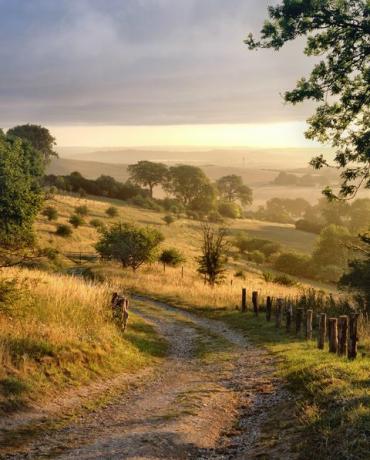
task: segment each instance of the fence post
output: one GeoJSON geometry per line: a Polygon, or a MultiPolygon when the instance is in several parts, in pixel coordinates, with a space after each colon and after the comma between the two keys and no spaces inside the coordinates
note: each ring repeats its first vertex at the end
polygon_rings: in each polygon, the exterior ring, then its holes
{"type": "Polygon", "coordinates": [[[285,313],[286,317],[286,332],[288,332],[288,334],[291,330],[291,325],[293,313],[292,305],[288,304],[286,307],[285,313]]]}
{"type": "Polygon", "coordinates": [[[266,301],[266,320],[269,321],[271,320],[272,301],[272,300],[270,296],[267,296],[266,301]]]}
{"type": "Polygon", "coordinates": [[[254,313],[257,317],[258,315],[259,306],[258,301],[258,293],[257,291],[253,291],[252,294],[252,301],[254,313]]]}
{"type": "Polygon", "coordinates": [[[348,317],[347,315],[343,315],[339,317],[338,322],[338,355],[342,356],[346,354],[347,352],[347,348],[348,326],[348,317]]]}
{"type": "Polygon", "coordinates": [[[337,322],[337,318],[329,318],[328,322],[329,326],[329,352],[333,353],[337,353],[338,347],[338,343],[337,322]]]}
{"type": "Polygon", "coordinates": [[[281,318],[282,312],[283,300],[282,298],[278,298],[276,302],[275,315],[275,320],[276,328],[280,328],[281,326],[281,318]]]}
{"type": "Polygon", "coordinates": [[[299,335],[301,331],[302,321],[303,313],[303,309],[301,308],[297,308],[296,311],[296,335],[299,335]]]}
{"type": "Polygon", "coordinates": [[[349,320],[349,329],[348,350],[348,358],[351,359],[355,359],[357,355],[357,346],[358,336],[357,332],[358,320],[359,313],[354,313],[350,315],[349,320]]]}
{"type": "Polygon", "coordinates": [[[306,311],[306,338],[307,340],[311,340],[312,338],[312,332],[313,328],[312,327],[313,311],[314,310],[310,309],[306,311]]]}
{"type": "Polygon", "coordinates": [[[318,341],[318,345],[317,345],[319,349],[324,349],[325,338],[326,334],[326,315],[325,313],[321,313],[319,318],[319,322],[318,341]]]}
{"type": "Polygon", "coordinates": [[[182,265],[181,270],[181,278],[185,277],[184,276],[184,268],[182,265]]]}
{"type": "Polygon", "coordinates": [[[246,288],[242,288],[242,300],[241,311],[244,312],[245,312],[247,308],[246,299],[246,288]]]}

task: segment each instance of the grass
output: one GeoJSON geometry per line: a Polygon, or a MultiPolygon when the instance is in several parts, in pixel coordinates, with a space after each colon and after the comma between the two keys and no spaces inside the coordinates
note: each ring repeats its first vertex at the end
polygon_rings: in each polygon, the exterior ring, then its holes
{"type": "Polygon", "coordinates": [[[0,272],[0,288],[5,285],[6,297],[6,308],[1,308],[5,303],[0,300],[0,410],[9,411],[26,405],[33,401],[59,394],[61,390],[86,384],[94,380],[109,377],[121,372],[133,372],[143,367],[156,362],[165,354],[166,344],[155,332],[152,327],[131,313],[129,323],[129,330],[123,335],[112,322],[109,301],[112,288],[105,284],[96,285],[75,277],[49,274],[35,270],[17,269],[8,269],[0,272]],[[9,286],[13,286],[14,292],[11,296],[9,286]]]}

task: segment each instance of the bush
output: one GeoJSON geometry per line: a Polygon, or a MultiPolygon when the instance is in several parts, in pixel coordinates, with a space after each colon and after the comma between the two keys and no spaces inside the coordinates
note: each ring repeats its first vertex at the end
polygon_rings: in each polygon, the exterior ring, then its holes
{"type": "Polygon", "coordinates": [[[57,220],[58,218],[58,212],[56,208],[52,206],[48,206],[42,211],[42,215],[46,217],[49,221],[57,220]]]}
{"type": "Polygon", "coordinates": [[[118,214],[118,209],[116,207],[110,206],[112,207],[108,207],[105,211],[105,212],[109,217],[113,217],[112,218],[117,216],[118,214]]]}
{"type": "Polygon", "coordinates": [[[105,228],[105,225],[103,221],[97,218],[95,218],[91,220],[90,223],[91,226],[97,229],[101,229],[105,228]]]}
{"type": "Polygon", "coordinates": [[[68,237],[72,235],[73,231],[71,227],[69,225],[65,224],[59,224],[57,227],[56,231],[55,233],[59,236],[64,237],[68,237]]]}
{"type": "Polygon", "coordinates": [[[322,224],[309,221],[305,219],[300,219],[295,222],[295,228],[298,230],[316,234],[320,234],[321,230],[322,230],[323,226],[322,224]]]}
{"type": "Polygon", "coordinates": [[[339,281],[339,280],[343,274],[344,269],[340,267],[335,265],[328,265],[321,267],[319,270],[319,274],[320,278],[326,281],[335,283],[339,281]]]}
{"type": "Polygon", "coordinates": [[[273,282],[279,284],[286,286],[294,286],[298,284],[296,281],[288,276],[284,275],[279,275],[275,277],[274,276],[273,282]]]}
{"type": "Polygon", "coordinates": [[[240,271],[235,272],[234,277],[238,277],[244,280],[246,279],[245,274],[246,273],[242,270],[238,270],[240,271]]]}
{"type": "Polygon", "coordinates": [[[69,219],[69,223],[75,228],[77,228],[85,223],[83,219],[80,215],[74,214],[69,219]]]}
{"type": "Polygon", "coordinates": [[[274,268],[279,271],[287,273],[291,275],[297,276],[310,277],[312,276],[312,266],[311,257],[302,254],[290,253],[283,253],[279,255],[274,264],[274,268]]]}
{"type": "Polygon", "coordinates": [[[141,208],[153,210],[158,212],[162,211],[162,207],[159,204],[149,197],[145,197],[141,195],[137,195],[129,200],[130,203],[135,206],[141,207],[141,208]]]}
{"type": "Polygon", "coordinates": [[[256,250],[249,253],[248,254],[248,259],[258,264],[263,264],[265,261],[265,257],[264,253],[258,250],[256,250]]]}
{"type": "Polygon", "coordinates": [[[236,219],[236,218],[240,218],[241,214],[241,210],[239,206],[236,203],[232,202],[222,202],[218,204],[218,212],[222,215],[220,216],[236,219]]]}
{"type": "Polygon", "coordinates": [[[75,207],[75,213],[80,216],[84,216],[88,215],[89,211],[88,207],[84,205],[79,206],[75,207]]]}
{"type": "Polygon", "coordinates": [[[266,283],[273,282],[274,278],[273,274],[270,272],[269,272],[266,271],[262,273],[262,278],[266,283]]]}
{"type": "Polygon", "coordinates": [[[174,216],[167,214],[169,215],[165,215],[162,219],[167,225],[169,225],[173,223],[176,219],[175,220],[174,216]]]}
{"type": "Polygon", "coordinates": [[[239,235],[234,241],[234,245],[238,248],[241,253],[248,251],[250,252],[257,251],[262,252],[266,259],[272,255],[279,252],[281,249],[281,244],[273,242],[269,240],[264,239],[254,238],[249,239],[247,236],[239,235]]]}
{"type": "Polygon", "coordinates": [[[161,254],[159,258],[159,261],[163,263],[164,266],[168,265],[174,267],[178,266],[179,265],[185,261],[185,259],[181,252],[179,251],[175,248],[171,248],[167,249],[164,249],[161,254]]]}

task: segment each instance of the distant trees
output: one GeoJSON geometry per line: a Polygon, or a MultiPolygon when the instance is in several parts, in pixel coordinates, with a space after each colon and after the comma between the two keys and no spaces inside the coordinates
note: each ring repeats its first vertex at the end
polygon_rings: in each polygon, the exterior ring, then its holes
{"type": "Polygon", "coordinates": [[[230,202],[240,202],[241,205],[250,205],[252,202],[252,190],[248,186],[243,183],[242,177],[234,174],[230,175],[224,176],[217,180],[216,183],[221,199],[230,202]]]}
{"type": "Polygon", "coordinates": [[[138,185],[149,188],[149,192],[151,199],[153,196],[153,188],[159,184],[163,184],[167,175],[168,168],[164,164],[160,163],[153,162],[147,161],[139,161],[138,163],[134,164],[128,166],[128,171],[132,182],[138,185]]]}
{"type": "Polygon", "coordinates": [[[202,225],[202,237],[201,256],[197,257],[198,267],[198,272],[204,276],[206,282],[212,286],[220,282],[224,278],[225,266],[227,261],[226,250],[229,244],[226,238],[228,232],[223,228],[217,228],[207,223],[202,225]]]}
{"type": "Polygon", "coordinates": [[[131,267],[135,272],[142,264],[156,260],[155,259],[157,247],[164,239],[163,235],[156,229],[148,227],[140,227],[135,225],[124,223],[116,223],[110,227],[102,230],[100,241],[96,245],[96,249],[101,256],[113,259],[119,261],[123,267],[131,267]]]}
{"type": "Polygon", "coordinates": [[[313,253],[313,263],[318,267],[333,265],[337,266],[343,269],[347,265],[349,253],[347,245],[350,240],[350,235],[349,230],[343,227],[332,224],[323,229],[318,240],[317,245],[313,253]]]}
{"type": "Polygon", "coordinates": [[[54,149],[56,142],[54,137],[50,133],[48,129],[42,126],[33,124],[27,124],[23,125],[20,125],[12,128],[7,131],[7,135],[13,137],[17,137],[22,139],[30,143],[35,150],[39,152],[42,156],[45,163],[48,163],[52,157],[56,157],[58,156],[54,149]]]}

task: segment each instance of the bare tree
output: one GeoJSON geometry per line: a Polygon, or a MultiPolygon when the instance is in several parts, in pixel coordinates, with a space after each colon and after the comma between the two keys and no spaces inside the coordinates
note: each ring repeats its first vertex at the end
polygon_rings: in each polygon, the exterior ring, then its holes
{"type": "Polygon", "coordinates": [[[226,241],[227,231],[225,228],[215,227],[208,223],[204,223],[201,228],[202,230],[202,255],[197,258],[198,266],[198,272],[205,276],[205,281],[212,286],[220,282],[224,278],[225,266],[227,259],[226,254],[226,250],[230,242],[226,241]]]}

